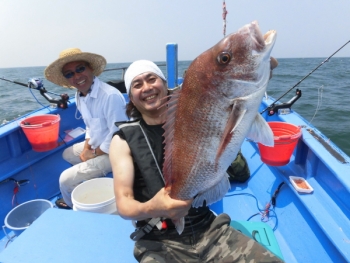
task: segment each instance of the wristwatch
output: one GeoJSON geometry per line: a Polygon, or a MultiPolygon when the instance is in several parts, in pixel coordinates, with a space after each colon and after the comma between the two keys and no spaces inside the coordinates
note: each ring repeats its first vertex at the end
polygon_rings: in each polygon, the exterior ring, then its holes
{"type": "Polygon", "coordinates": [[[97,157],[96,150],[97,149],[92,149],[92,154],[93,152],[94,157],[97,157]]]}

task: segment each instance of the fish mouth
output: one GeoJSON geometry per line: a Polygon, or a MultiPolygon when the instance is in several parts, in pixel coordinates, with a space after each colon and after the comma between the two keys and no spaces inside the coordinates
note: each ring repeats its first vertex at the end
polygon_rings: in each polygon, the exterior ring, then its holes
{"type": "Polygon", "coordinates": [[[254,46],[253,44],[253,49],[258,52],[267,51],[271,50],[275,42],[276,38],[276,30],[270,30],[266,33],[263,36],[260,30],[259,25],[257,21],[254,21],[248,25],[248,29],[250,33],[251,39],[253,40],[254,46]]]}
{"type": "Polygon", "coordinates": [[[265,44],[266,45],[270,45],[274,43],[276,38],[276,30],[270,30],[263,36],[265,44]]]}
{"type": "Polygon", "coordinates": [[[276,34],[276,30],[270,30],[263,36],[265,44],[265,49],[267,54],[270,55],[271,52],[275,42],[277,33],[276,34]]]}

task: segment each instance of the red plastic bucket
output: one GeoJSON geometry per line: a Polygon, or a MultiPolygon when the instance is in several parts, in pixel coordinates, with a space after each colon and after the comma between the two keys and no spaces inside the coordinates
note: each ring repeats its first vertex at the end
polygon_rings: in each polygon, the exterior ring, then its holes
{"type": "Polygon", "coordinates": [[[301,135],[301,127],[291,124],[284,122],[268,122],[268,124],[272,130],[274,137],[274,147],[269,147],[258,143],[259,150],[260,152],[261,160],[265,163],[272,166],[282,166],[288,164],[291,156],[301,135]]]}
{"type": "Polygon", "coordinates": [[[59,131],[60,115],[44,114],[45,115],[40,115],[27,118],[21,121],[20,125],[24,132],[34,151],[41,152],[52,150],[58,146],[58,137],[59,131]]]}

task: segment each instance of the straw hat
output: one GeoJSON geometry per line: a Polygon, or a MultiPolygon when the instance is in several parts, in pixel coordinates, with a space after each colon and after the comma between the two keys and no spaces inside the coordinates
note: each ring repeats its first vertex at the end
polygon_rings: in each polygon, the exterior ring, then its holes
{"type": "Polygon", "coordinates": [[[71,48],[60,51],[59,58],[52,63],[48,66],[46,68],[44,72],[46,79],[60,86],[67,87],[72,87],[64,76],[63,77],[62,70],[63,66],[70,62],[79,61],[85,61],[89,63],[93,71],[93,74],[96,76],[100,75],[103,71],[106,65],[106,59],[102,56],[93,53],[83,52],[77,48],[71,48]]]}

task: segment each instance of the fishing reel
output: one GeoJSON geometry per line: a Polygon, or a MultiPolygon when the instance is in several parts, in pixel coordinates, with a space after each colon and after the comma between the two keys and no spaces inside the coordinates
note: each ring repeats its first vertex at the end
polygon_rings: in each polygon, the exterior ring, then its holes
{"type": "Polygon", "coordinates": [[[32,78],[28,80],[28,87],[33,89],[37,89],[39,90],[44,87],[43,85],[43,81],[41,79],[37,78],[32,78]]]}
{"type": "Polygon", "coordinates": [[[39,78],[32,78],[28,80],[28,87],[32,89],[36,89],[40,91],[40,93],[45,99],[51,103],[52,103],[56,104],[58,108],[66,109],[68,106],[67,104],[69,100],[69,98],[68,94],[57,94],[52,92],[48,92],[44,87],[43,82],[43,80],[39,78]],[[55,95],[60,96],[61,99],[54,99],[47,94],[48,93],[50,93],[55,95]]]}

